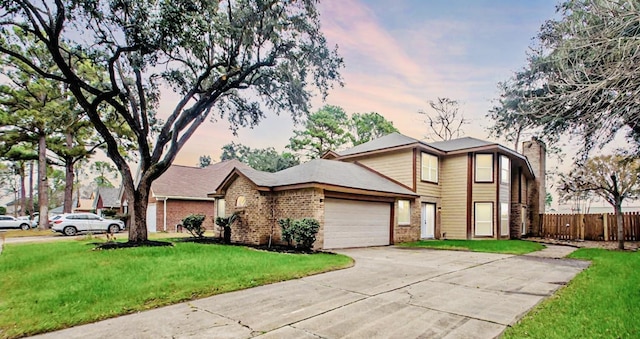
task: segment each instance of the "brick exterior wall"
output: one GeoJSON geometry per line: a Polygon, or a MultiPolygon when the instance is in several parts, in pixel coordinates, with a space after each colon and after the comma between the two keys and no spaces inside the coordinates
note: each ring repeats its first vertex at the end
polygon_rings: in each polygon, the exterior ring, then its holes
{"type": "Polygon", "coordinates": [[[405,242],[415,241],[420,238],[421,212],[421,201],[419,197],[410,201],[411,214],[410,219],[410,225],[398,225],[398,201],[403,199],[398,199],[394,204],[393,240],[394,244],[405,242]]]}
{"type": "MultiPolygon", "coordinates": [[[[166,231],[171,232],[177,232],[176,225],[181,224],[184,218],[191,214],[202,214],[206,216],[202,226],[209,230],[214,230],[215,205],[215,201],[172,200],[168,199],[166,202],[166,231]]],[[[164,231],[164,201],[160,200],[156,204],[156,219],[157,231],[164,231]]]]}
{"type": "Polygon", "coordinates": [[[517,203],[512,203],[510,213],[510,239],[522,239],[522,234],[521,229],[522,207],[526,207],[528,205],[517,203]]]}
{"type": "Polygon", "coordinates": [[[313,218],[319,221],[321,226],[317,236],[315,247],[320,248],[323,242],[324,227],[324,194],[322,190],[317,188],[312,188],[274,192],[259,192],[250,181],[240,175],[227,189],[225,195],[226,207],[225,215],[229,216],[233,213],[238,213],[239,219],[232,227],[232,242],[258,245],[259,244],[268,244],[270,239],[272,244],[283,244],[278,220],[282,218],[298,219],[303,218],[313,218]],[[244,207],[235,206],[239,196],[245,196],[246,203],[244,207]]]}
{"type": "Polygon", "coordinates": [[[274,232],[272,242],[284,244],[281,239],[281,230],[277,221],[282,218],[290,218],[294,219],[309,218],[314,218],[319,222],[320,226],[314,245],[316,249],[321,248],[324,241],[324,193],[322,189],[316,188],[307,188],[305,189],[293,190],[277,192],[273,194],[274,202],[274,219],[272,223],[274,232]]]}

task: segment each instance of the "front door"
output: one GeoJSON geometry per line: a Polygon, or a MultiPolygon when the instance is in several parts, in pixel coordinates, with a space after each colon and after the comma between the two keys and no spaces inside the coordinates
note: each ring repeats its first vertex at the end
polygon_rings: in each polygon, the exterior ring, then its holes
{"type": "Polygon", "coordinates": [[[421,234],[421,238],[429,238],[433,239],[435,236],[435,228],[436,208],[436,204],[426,203],[422,203],[422,213],[421,234]]]}

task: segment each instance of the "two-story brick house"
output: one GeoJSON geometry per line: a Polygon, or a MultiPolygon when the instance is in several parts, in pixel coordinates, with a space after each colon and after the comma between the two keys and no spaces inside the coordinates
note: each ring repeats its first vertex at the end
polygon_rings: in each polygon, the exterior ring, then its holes
{"type": "Polygon", "coordinates": [[[394,133],[338,153],[329,151],[322,161],[312,161],[314,170],[308,163],[274,174],[236,169],[217,189],[217,195],[235,203],[227,203],[225,213],[240,212],[242,223],[234,236],[235,241],[254,243],[277,242],[280,237],[276,219],[290,217],[312,217],[318,219],[321,225],[316,247],[328,248],[382,245],[426,238],[471,239],[493,238],[498,239],[518,238],[530,230],[544,194],[544,181],[535,179],[544,177],[544,146],[536,140],[526,142],[523,148],[524,155],[498,144],[471,138],[464,138],[441,142],[428,143],[394,133]],[[257,221],[258,211],[271,211],[270,217],[257,221]],[[382,190],[377,185],[385,181],[394,185],[392,189],[382,190]],[[359,168],[358,174],[350,173],[350,168],[359,168]],[[286,181],[294,172],[297,179],[286,181]],[[348,168],[339,163],[351,163],[348,168]]]}

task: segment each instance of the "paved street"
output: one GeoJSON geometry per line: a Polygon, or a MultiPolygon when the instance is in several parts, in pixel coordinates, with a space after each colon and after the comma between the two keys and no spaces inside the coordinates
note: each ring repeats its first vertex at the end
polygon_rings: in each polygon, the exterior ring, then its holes
{"type": "Polygon", "coordinates": [[[481,253],[383,247],[344,250],[339,251],[356,259],[355,267],[309,277],[220,295],[112,319],[39,336],[43,338],[206,338],[366,338],[412,337],[443,338],[492,338],[500,334],[508,325],[513,324],[531,308],[550,295],[588,266],[588,262],[553,257],[567,254],[572,249],[552,247],[535,255],[519,256],[481,253]]]}

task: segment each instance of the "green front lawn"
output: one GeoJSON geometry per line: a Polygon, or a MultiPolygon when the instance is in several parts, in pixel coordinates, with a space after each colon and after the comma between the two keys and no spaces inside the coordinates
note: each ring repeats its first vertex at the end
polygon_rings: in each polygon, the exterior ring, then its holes
{"type": "Polygon", "coordinates": [[[9,338],[45,332],[184,301],[304,276],[349,266],[353,263],[348,256],[329,254],[295,255],[260,251],[238,246],[228,246],[176,242],[174,247],[150,247],[95,251],[90,240],[27,244],[6,244],[0,258],[0,338],[9,338]]]}
{"type": "Polygon", "coordinates": [[[479,252],[510,254],[524,254],[540,250],[545,247],[539,243],[519,240],[422,240],[420,241],[400,244],[399,246],[417,248],[426,248],[448,250],[457,250],[479,252]]]}
{"type": "Polygon", "coordinates": [[[512,328],[507,329],[504,338],[635,338],[640,337],[640,322],[637,318],[640,314],[640,253],[612,251],[597,249],[580,249],[568,256],[571,258],[592,260],[591,266],[575,278],[564,288],[534,309],[512,328]]]}

